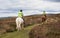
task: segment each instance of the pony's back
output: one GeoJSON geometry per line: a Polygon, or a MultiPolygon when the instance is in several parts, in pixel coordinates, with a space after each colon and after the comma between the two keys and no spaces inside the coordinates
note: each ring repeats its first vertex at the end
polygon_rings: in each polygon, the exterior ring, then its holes
{"type": "Polygon", "coordinates": [[[24,22],[22,18],[18,17],[17,19],[16,17],[16,22],[23,23],[24,22]]]}

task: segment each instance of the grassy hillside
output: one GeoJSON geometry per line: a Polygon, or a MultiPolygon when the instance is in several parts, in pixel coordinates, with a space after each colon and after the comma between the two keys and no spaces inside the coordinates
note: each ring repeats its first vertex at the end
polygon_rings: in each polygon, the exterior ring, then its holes
{"type": "MultiPolygon", "coordinates": [[[[32,16],[26,16],[26,17],[24,17],[24,20],[25,20],[25,25],[28,25],[27,27],[24,28],[24,30],[21,30],[21,31],[14,31],[16,25],[15,25],[15,19],[16,19],[16,17],[9,17],[9,18],[4,18],[4,19],[2,18],[0,19],[0,33],[5,32],[6,29],[10,31],[10,30],[13,30],[13,32],[5,33],[5,34],[3,34],[2,35],[0,34],[0,38],[29,38],[29,32],[30,32],[30,30],[34,27],[37,26],[36,24],[41,24],[41,15],[32,15],[32,16]],[[31,26],[29,26],[31,24],[31,26]],[[33,26],[32,24],[34,24],[33,26]],[[4,27],[2,28],[2,27],[4,27]],[[2,30],[1,30],[2,29],[2,30]]],[[[48,23],[47,25],[50,24],[54,23],[55,24],[54,22],[57,20],[58,20],[59,23],[60,23],[60,14],[56,14],[56,15],[47,15],[47,17],[48,19],[47,19],[47,23],[48,23]]],[[[41,27],[42,28],[41,26],[43,26],[42,24],[39,28],[41,27]]],[[[46,27],[45,25],[44,26],[46,27]]],[[[36,29],[34,28],[34,29],[36,29]]],[[[57,27],[58,28],[58,27],[57,27]]]]}
{"type": "Polygon", "coordinates": [[[29,34],[29,37],[32,38],[60,38],[60,16],[56,15],[58,16],[53,16],[49,18],[47,18],[47,20],[41,24],[37,25],[34,27],[32,29],[29,34]]]}
{"type": "Polygon", "coordinates": [[[29,26],[24,28],[24,30],[12,32],[1,35],[0,34],[0,38],[29,38],[29,34],[30,30],[35,26],[33,25],[34,26],[29,26]]]}

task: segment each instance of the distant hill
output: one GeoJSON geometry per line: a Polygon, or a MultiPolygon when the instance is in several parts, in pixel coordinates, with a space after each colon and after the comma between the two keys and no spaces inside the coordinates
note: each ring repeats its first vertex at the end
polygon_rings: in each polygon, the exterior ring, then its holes
{"type": "MultiPolygon", "coordinates": [[[[26,26],[27,25],[34,23],[40,23],[41,21],[41,16],[43,15],[33,15],[29,16],[24,16],[24,18],[23,18],[25,22],[26,26]]],[[[0,24],[11,23],[15,23],[15,19],[18,17],[2,17],[4,18],[0,18],[0,24]]],[[[60,17],[60,14],[47,14],[47,18],[54,17],[52,18],[56,17],[60,17]]]]}

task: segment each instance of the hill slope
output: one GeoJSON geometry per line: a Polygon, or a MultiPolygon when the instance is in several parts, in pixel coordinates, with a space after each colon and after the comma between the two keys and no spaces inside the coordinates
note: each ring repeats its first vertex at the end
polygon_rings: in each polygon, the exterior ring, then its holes
{"type": "Polygon", "coordinates": [[[25,30],[17,31],[13,32],[4,34],[2,35],[0,35],[0,38],[29,38],[29,33],[32,27],[35,27],[33,26],[29,26],[25,28],[23,29],[25,30]]]}

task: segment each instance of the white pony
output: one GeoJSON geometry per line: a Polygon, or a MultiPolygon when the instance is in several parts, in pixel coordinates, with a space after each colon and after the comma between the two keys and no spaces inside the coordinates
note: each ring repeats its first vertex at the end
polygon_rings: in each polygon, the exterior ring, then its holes
{"type": "Polygon", "coordinates": [[[16,28],[18,31],[24,28],[23,22],[24,22],[22,18],[21,17],[17,17],[19,18],[16,18],[16,28]]]}

